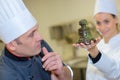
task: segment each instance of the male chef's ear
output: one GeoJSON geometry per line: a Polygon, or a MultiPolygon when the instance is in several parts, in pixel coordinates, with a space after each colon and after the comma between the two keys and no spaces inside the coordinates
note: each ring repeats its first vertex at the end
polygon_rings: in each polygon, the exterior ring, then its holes
{"type": "Polygon", "coordinates": [[[19,45],[15,42],[17,41],[12,41],[7,44],[5,44],[8,49],[12,51],[16,50],[16,47],[19,45]]]}

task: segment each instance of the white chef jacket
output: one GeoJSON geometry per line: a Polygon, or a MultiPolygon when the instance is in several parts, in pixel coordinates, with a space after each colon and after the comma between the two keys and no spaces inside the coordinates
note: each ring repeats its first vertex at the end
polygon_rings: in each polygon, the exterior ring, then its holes
{"type": "Polygon", "coordinates": [[[103,41],[105,40],[103,38],[97,45],[98,49],[102,54],[100,60],[94,64],[92,62],[90,58],[89,58],[87,67],[86,76],[86,80],[120,80],[120,32],[119,34],[115,36],[111,39],[110,40],[107,44],[103,41]]]}

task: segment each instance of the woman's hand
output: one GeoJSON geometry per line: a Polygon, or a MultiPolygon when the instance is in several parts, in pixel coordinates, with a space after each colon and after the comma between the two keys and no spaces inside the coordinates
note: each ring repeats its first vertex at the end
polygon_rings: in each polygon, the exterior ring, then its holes
{"type": "Polygon", "coordinates": [[[98,54],[98,50],[96,46],[100,40],[101,38],[99,38],[99,37],[95,39],[95,41],[92,40],[89,45],[85,45],[84,43],[78,43],[80,44],[76,43],[78,44],[73,44],[73,46],[82,48],[86,49],[93,58],[97,56],[98,54]]]}

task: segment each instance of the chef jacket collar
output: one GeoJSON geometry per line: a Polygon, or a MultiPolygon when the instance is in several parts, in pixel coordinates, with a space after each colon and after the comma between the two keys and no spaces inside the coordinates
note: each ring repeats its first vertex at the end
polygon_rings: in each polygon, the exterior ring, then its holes
{"type": "Polygon", "coordinates": [[[32,58],[33,57],[27,58],[29,57],[19,57],[14,55],[10,52],[9,52],[7,48],[5,48],[5,56],[6,56],[11,59],[18,61],[26,61],[32,58]]]}

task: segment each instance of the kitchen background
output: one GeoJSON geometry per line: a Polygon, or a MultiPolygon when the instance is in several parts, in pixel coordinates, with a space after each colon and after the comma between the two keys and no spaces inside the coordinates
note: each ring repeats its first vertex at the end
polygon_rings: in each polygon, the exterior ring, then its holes
{"type": "MultiPolygon", "coordinates": [[[[85,80],[85,74],[87,59],[87,51],[83,49],[73,47],[72,44],[76,42],[78,38],[78,29],[80,28],[79,23],[80,20],[82,19],[86,19],[88,22],[90,27],[94,30],[93,14],[94,8],[95,0],[23,0],[28,8],[36,19],[37,19],[38,22],[40,27],[39,28],[39,32],[49,44],[53,49],[56,52],[58,52],[65,63],[71,66],[74,72],[74,80],[85,80]]],[[[120,17],[120,0],[116,0],[118,8],[119,15],[120,17]]],[[[3,45],[1,41],[0,44],[0,52],[3,47],[3,45]]],[[[96,34],[95,36],[97,36],[96,34]]]]}

